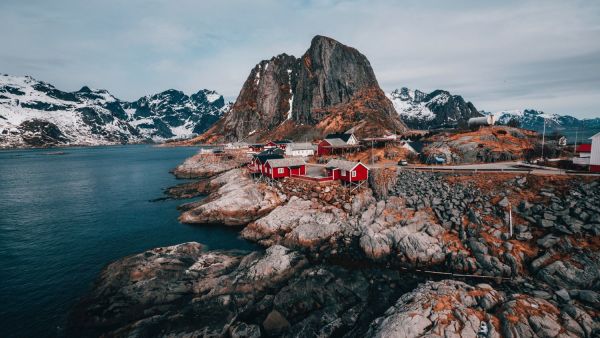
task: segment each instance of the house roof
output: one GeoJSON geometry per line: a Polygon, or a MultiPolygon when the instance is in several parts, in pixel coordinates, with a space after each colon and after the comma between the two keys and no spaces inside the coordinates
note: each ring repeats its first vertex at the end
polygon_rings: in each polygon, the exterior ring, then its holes
{"type": "Polygon", "coordinates": [[[328,134],[325,139],[340,139],[344,141],[344,143],[347,143],[350,138],[351,138],[353,134],[349,133],[350,134],[344,133],[335,133],[333,134],[328,134]]]}
{"type": "Polygon", "coordinates": [[[265,145],[263,144],[251,144],[248,146],[253,147],[262,147],[265,145]]]}
{"type": "MultiPolygon", "coordinates": [[[[331,159],[326,165],[327,168],[337,168],[348,171],[352,171],[355,167],[363,163],[359,162],[355,162],[343,160],[335,159],[331,159]]],[[[369,169],[365,166],[367,170],[369,169]]]]}
{"type": "Polygon", "coordinates": [[[307,163],[302,158],[296,157],[294,158],[286,158],[274,159],[270,159],[267,161],[271,167],[275,168],[284,167],[292,167],[304,165],[307,163]]]}
{"type": "Polygon", "coordinates": [[[576,152],[583,152],[588,153],[586,152],[591,152],[591,144],[581,144],[576,147],[576,152]]]}
{"type": "Polygon", "coordinates": [[[597,133],[591,137],[590,138],[590,139],[594,139],[595,138],[600,137],[600,132],[597,133]]]}
{"type": "Polygon", "coordinates": [[[342,147],[347,146],[347,143],[343,140],[339,138],[333,138],[329,139],[330,138],[324,140],[331,145],[333,147],[342,147]]]}
{"type": "Polygon", "coordinates": [[[288,147],[292,150],[314,150],[314,145],[313,147],[312,143],[307,142],[305,143],[290,143],[288,147]]]}
{"type": "Polygon", "coordinates": [[[260,155],[255,155],[255,158],[259,161],[264,164],[265,163],[269,160],[278,159],[283,159],[283,155],[273,154],[262,155],[258,154],[260,155]]]}
{"type": "Polygon", "coordinates": [[[275,140],[271,142],[274,142],[272,143],[279,144],[284,144],[293,143],[289,140],[275,140]]]}
{"type": "Polygon", "coordinates": [[[285,153],[284,150],[283,150],[279,148],[270,148],[272,149],[268,149],[264,150],[257,155],[271,155],[275,154],[278,155],[282,155],[285,153]]]}

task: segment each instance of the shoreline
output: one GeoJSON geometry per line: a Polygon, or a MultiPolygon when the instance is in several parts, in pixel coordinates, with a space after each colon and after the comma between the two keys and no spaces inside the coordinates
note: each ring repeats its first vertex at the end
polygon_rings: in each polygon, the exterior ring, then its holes
{"type": "MultiPolygon", "coordinates": [[[[183,292],[192,302],[165,303],[169,310],[152,324],[141,317],[135,321],[139,333],[159,327],[168,328],[169,332],[208,332],[231,335],[247,333],[254,337],[290,332],[317,331],[325,329],[316,319],[320,312],[314,307],[300,317],[292,310],[299,298],[292,297],[275,304],[270,301],[263,305],[248,303],[250,299],[279,299],[283,293],[300,294],[312,290],[303,297],[311,298],[314,293],[332,292],[327,285],[312,280],[324,273],[334,279],[345,275],[345,284],[377,289],[369,292],[380,303],[376,310],[367,310],[372,300],[351,301],[363,315],[330,331],[348,334],[351,327],[364,335],[394,335],[398,324],[406,315],[395,303],[412,306],[407,295],[417,292],[431,303],[414,300],[423,306],[439,303],[439,297],[464,297],[468,294],[481,295],[460,305],[433,306],[428,314],[417,311],[420,320],[412,330],[422,335],[429,330],[419,325],[431,320],[433,314],[464,312],[472,324],[456,334],[477,334],[479,323],[485,323],[494,337],[496,333],[520,332],[524,334],[532,330],[526,316],[517,315],[532,304],[544,310],[537,316],[549,327],[560,327],[570,333],[588,336],[600,329],[596,321],[599,311],[590,301],[599,296],[589,289],[600,277],[594,275],[566,280],[550,268],[562,263],[570,273],[580,274],[575,261],[587,261],[598,255],[598,245],[588,231],[600,233],[600,209],[597,225],[585,223],[578,230],[594,249],[581,248],[567,253],[571,258],[548,260],[548,254],[565,243],[578,246],[566,232],[571,231],[557,222],[537,221],[539,207],[545,220],[547,200],[575,198],[600,187],[597,181],[501,174],[492,185],[483,183],[494,176],[464,178],[460,175],[400,171],[389,196],[374,198],[368,189],[349,197],[342,197],[335,186],[325,189],[285,180],[272,184],[256,183],[234,164],[232,168],[209,172],[202,179],[178,185],[167,190],[183,196],[206,195],[202,200],[181,205],[180,221],[200,226],[217,223],[238,232],[241,237],[264,248],[244,256],[240,261],[226,252],[199,249],[189,256],[177,252],[189,243],[156,250],[170,252],[164,259],[186,262],[184,271],[192,271],[200,261],[221,277],[198,271],[200,284],[220,280],[203,295],[192,289],[183,292]],[[201,320],[186,324],[188,319],[167,325],[165,321],[195,308],[196,302],[227,318],[240,311],[249,313],[229,325],[201,310],[201,320]],[[513,202],[517,219],[517,239],[504,238],[505,201],[513,202]],[[232,308],[224,298],[239,292],[236,280],[246,283],[240,303],[232,308]],[[529,206],[524,210],[518,199],[526,185],[535,195],[527,195],[529,206]],[[487,191],[505,187],[511,191],[498,201],[487,191]],[[415,281],[411,287],[399,292],[395,285],[403,279],[415,281]],[[364,277],[378,280],[376,276],[389,276],[373,284],[361,284],[364,277]],[[573,196],[565,185],[567,181],[579,182],[573,196]],[[570,326],[556,317],[557,313],[570,318],[577,326],[570,326]],[[553,180],[555,188],[549,191],[542,188],[544,180],[553,180]],[[546,233],[554,227],[565,232],[562,237],[546,233]],[[464,202],[452,198],[461,195],[475,210],[467,208],[464,202]],[[261,277],[252,274],[255,266],[261,266],[261,277]],[[484,298],[494,305],[479,307],[484,298]],[[220,257],[218,262],[209,263],[210,257],[220,257]],[[428,194],[412,195],[425,188],[428,194]],[[454,209],[467,220],[457,219],[454,209]],[[514,314],[509,321],[504,313],[514,314]],[[566,313],[565,303],[572,307],[566,313]],[[283,261],[290,265],[278,267],[283,261]]],[[[130,281],[121,280],[113,295],[153,311],[154,305],[140,303],[124,293],[130,281]]],[[[112,283],[122,268],[116,268],[132,257],[127,257],[117,261],[103,273],[99,283],[112,283]]],[[[333,302],[323,306],[336,308],[332,316],[344,322],[347,301],[331,296],[333,302]]],[[[186,273],[175,276],[162,276],[156,287],[187,282],[186,273]]],[[[98,327],[85,316],[79,319],[87,323],[71,332],[86,332],[98,327]]],[[[454,317],[434,325],[438,329],[447,330],[461,320],[454,317]]],[[[154,255],[146,255],[132,266],[153,264],[154,255]]],[[[149,274],[162,273],[159,268],[148,270],[149,274]]],[[[204,170],[203,163],[191,170],[204,170]]],[[[142,286],[142,294],[153,292],[142,286]]],[[[101,318],[109,313],[97,313],[101,318]]]]}

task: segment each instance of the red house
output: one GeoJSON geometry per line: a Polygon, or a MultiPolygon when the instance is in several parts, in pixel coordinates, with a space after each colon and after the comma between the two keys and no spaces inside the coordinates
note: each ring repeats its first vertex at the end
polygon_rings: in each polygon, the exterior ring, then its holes
{"type": "Polygon", "coordinates": [[[277,140],[275,141],[269,141],[269,142],[265,144],[265,148],[269,149],[270,148],[279,148],[283,150],[286,150],[287,146],[292,142],[288,140],[277,140]]]}
{"type": "Polygon", "coordinates": [[[255,152],[260,152],[264,149],[264,145],[262,144],[250,144],[249,147],[250,151],[255,152]]]}
{"type": "Polygon", "coordinates": [[[263,155],[254,155],[251,161],[248,166],[248,170],[249,169],[251,173],[258,173],[265,174],[265,170],[264,167],[267,161],[271,159],[283,159],[283,155],[271,154],[267,154],[263,155]]]}
{"type": "Polygon", "coordinates": [[[360,162],[354,162],[342,160],[333,159],[326,164],[326,168],[329,176],[334,180],[338,179],[345,182],[359,182],[367,180],[368,178],[369,169],[365,165],[360,162]]]}
{"type": "Polygon", "coordinates": [[[306,174],[306,164],[303,158],[283,158],[281,159],[269,159],[264,166],[263,173],[265,175],[272,178],[280,178],[294,176],[300,176],[306,174]]]}
{"type": "Polygon", "coordinates": [[[317,147],[317,154],[318,156],[343,153],[350,150],[354,150],[359,147],[357,138],[352,134],[328,134],[326,138],[319,143],[317,147]]]}

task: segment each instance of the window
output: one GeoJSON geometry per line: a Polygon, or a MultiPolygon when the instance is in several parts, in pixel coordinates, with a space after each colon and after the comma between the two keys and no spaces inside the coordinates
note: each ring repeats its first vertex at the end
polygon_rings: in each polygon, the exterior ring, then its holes
{"type": "Polygon", "coordinates": [[[351,177],[354,177],[352,178],[356,177],[356,173],[357,175],[356,171],[352,171],[351,173],[351,177]]]}
{"type": "Polygon", "coordinates": [[[272,174],[272,168],[269,168],[268,170],[269,174],[272,174]]]}
{"type": "Polygon", "coordinates": [[[346,171],[344,170],[341,171],[341,176],[346,176],[346,171]]]}
{"type": "Polygon", "coordinates": [[[279,174],[283,174],[284,172],[284,168],[278,168],[278,172],[279,174]]]}

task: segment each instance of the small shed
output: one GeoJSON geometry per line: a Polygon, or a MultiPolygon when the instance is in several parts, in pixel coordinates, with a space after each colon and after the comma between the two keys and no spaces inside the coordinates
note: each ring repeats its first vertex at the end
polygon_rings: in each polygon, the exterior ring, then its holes
{"type": "Polygon", "coordinates": [[[260,152],[264,149],[265,145],[263,144],[250,144],[249,147],[250,151],[255,152],[260,152]]]}
{"type": "Polygon", "coordinates": [[[305,157],[314,155],[315,146],[311,143],[308,142],[304,143],[290,143],[285,150],[285,154],[288,156],[301,156],[305,157]]]}
{"type": "Polygon", "coordinates": [[[368,178],[369,169],[365,165],[360,162],[355,162],[343,160],[333,159],[326,164],[326,168],[329,176],[334,180],[338,179],[345,182],[358,182],[367,180],[368,178]]]}
{"type": "Polygon", "coordinates": [[[301,176],[306,174],[306,164],[303,158],[289,158],[273,159],[269,159],[264,166],[265,171],[266,175],[272,178],[280,178],[294,176],[301,176]]]}

